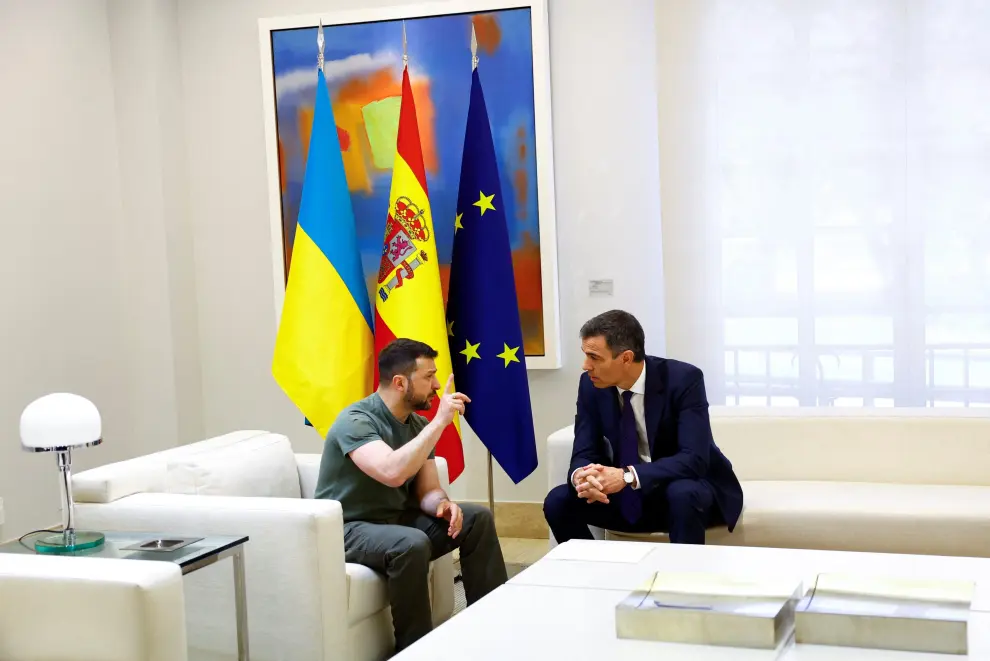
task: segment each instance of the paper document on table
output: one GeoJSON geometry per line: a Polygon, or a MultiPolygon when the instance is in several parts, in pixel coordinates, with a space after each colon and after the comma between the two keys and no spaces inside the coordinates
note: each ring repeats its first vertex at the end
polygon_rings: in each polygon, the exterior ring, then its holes
{"type": "Polygon", "coordinates": [[[545,557],[546,559],[557,560],[637,564],[657,548],[655,544],[647,542],[632,542],[577,540],[571,540],[552,549],[545,557]]]}
{"type": "Polygon", "coordinates": [[[823,573],[818,576],[815,586],[816,592],[840,595],[848,595],[894,599],[971,604],[975,591],[975,584],[971,581],[922,579],[907,577],[893,577],[849,574],[823,573]]]}
{"type": "Polygon", "coordinates": [[[787,599],[792,597],[795,591],[795,586],[801,586],[801,581],[794,577],[768,575],[764,576],[736,576],[702,572],[657,572],[648,583],[639,589],[653,592],[676,593],[698,595],[736,596],[752,598],[787,599]]]}

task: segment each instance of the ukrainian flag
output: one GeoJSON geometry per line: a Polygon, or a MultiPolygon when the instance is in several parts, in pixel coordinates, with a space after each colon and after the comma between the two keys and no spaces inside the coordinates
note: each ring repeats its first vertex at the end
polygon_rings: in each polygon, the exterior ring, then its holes
{"type": "Polygon", "coordinates": [[[357,241],[354,216],[344,171],[340,145],[324,74],[319,70],[314,115],[300,207],[283,307],[275,346],[272,369],[275,380],[323,438],[341,410],[372,392],[374,345],[371,308],[364,282],[357,241]]]}

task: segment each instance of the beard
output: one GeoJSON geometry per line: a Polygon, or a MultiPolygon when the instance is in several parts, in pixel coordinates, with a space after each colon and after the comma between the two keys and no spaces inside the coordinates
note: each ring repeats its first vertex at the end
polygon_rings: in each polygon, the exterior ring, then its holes
{"type": "Polygon", "coordinates": [[[432,403],[436,393],[431,392],[424,396],[415,396],[412,392],[407,392],[404,398],[405,403],[411,410],[418,411],[429,411],[432,407],[432,403]]]}

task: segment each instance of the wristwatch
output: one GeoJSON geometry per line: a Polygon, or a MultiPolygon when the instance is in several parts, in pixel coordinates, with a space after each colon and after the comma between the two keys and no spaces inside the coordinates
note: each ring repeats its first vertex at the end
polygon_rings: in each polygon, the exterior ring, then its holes
{"type": "Polygon", "coordinates": [[[625,483],[630,486],[634,484],[635,478],[634,474],[631,469],[627,466],[624,470],[623,477],[625,483]]]}

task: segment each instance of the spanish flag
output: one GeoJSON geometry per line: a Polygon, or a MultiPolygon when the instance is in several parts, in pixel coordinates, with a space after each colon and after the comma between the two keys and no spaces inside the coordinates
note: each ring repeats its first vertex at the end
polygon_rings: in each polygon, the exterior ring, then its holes
{"type": "Polygon", "coordinates": [[[323,71],[319,70],[314,115],[291,261],[273,359],[273,377],[324,439],[340,410],[371,393],[375,357],[370,303],[362,272],[351,200],[346,181],[338,135],[323,71]]]}
{"type": "MultiPolygon", "coordinates": [[[[415,106],[407,67],[403,72],[400,115],[387,221],[377,289],[374,343],[376,354],[398,336],[426,343],[438,352],[436,360],[438,381],[445,383],[452,369],[436,245],[415,106]]],[[[451,483],[460,475],[464,467],[459,416],[443,432],[435,452],[446,460],[451,483]]],[[[432,409],[425,414],[431,420],[436,413],[440,401],[435,398],[432,409]]],[[[379,378],[375,365],[375,382],[379,378]]]]}

